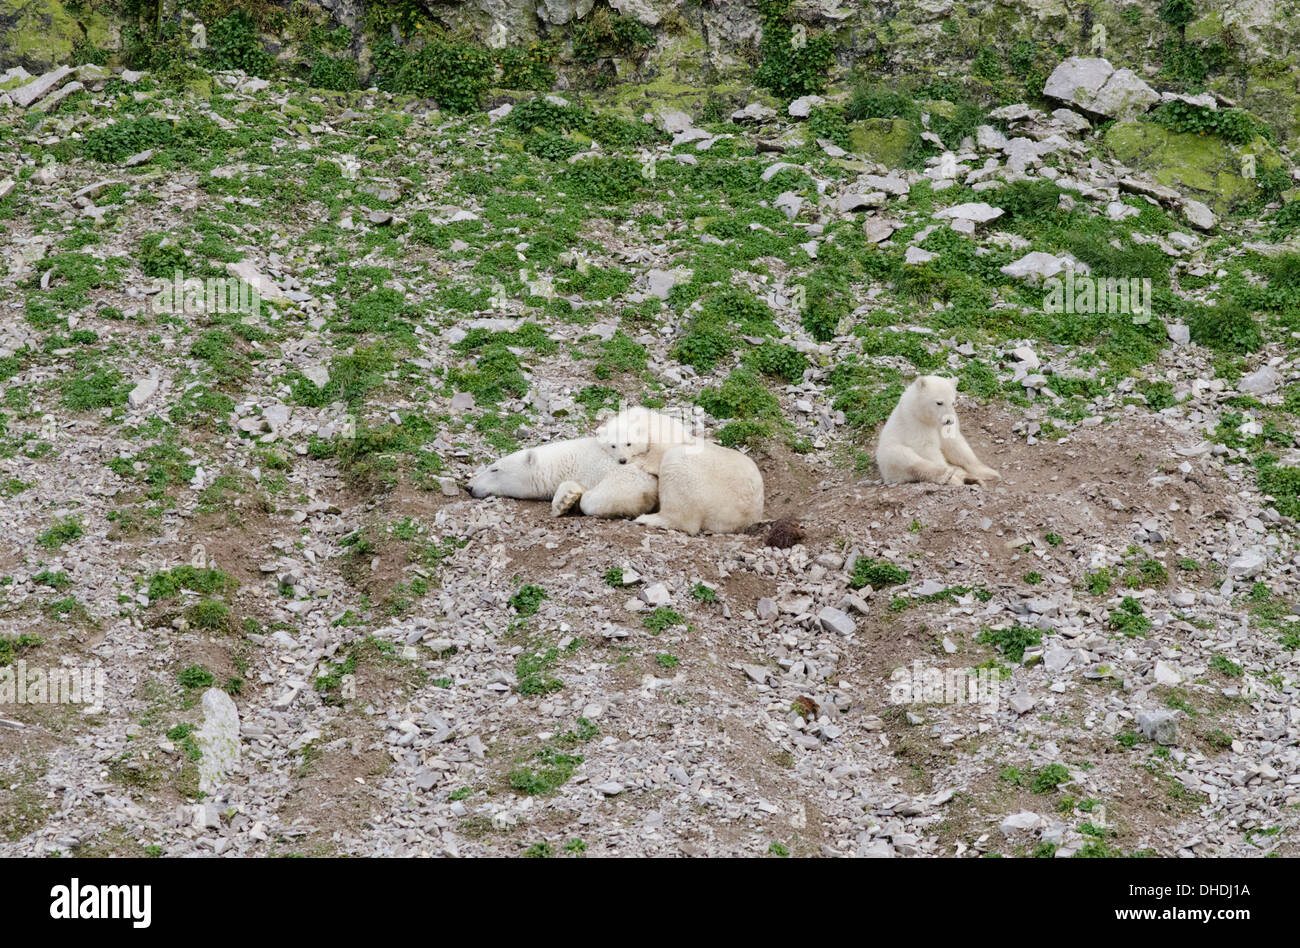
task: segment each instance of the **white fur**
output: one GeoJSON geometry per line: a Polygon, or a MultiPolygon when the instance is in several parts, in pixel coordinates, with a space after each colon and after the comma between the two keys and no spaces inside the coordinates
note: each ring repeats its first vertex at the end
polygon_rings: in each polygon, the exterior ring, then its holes
{"type": "Polygon", "coordinates": [[[559,517],[581,500],[580,508],[584,514],[611,517],[639,515],[653,509],[657,498],[657,483],[653,477],[633,466],[621,468],[617,461],[602,450],[596,438],[584,438],[550,443],[514,452],[481,470],[469,481],[468,490],[473,497],[499,496],[530,500],[552,500],[552,512],[559,517]]]}
{"type": "Polygon", "coordinates": [[[961,433],[955,410],[956,388],[953,380],[937,376],[919,376],[906,390],[881,431],[876,454],[877,464],[885,483],[927,482],[944,484],[983,483],[1000,477],[998,472],[983,464],[976,456],[961,433]]]}
{"type": "Polygon", "coordinates": [[[756,465],[745,454],[693,437],[683,423],[640,406],[621,413],[600,426],[597,437],[551,443],[513,453],[482,470],[470,481],[469,490],[474,497],[494,495],[525,499],[552,499],[552,512],[558,517],[577,504],[585,515],[608,517],[636,517],[641,524],[685,531],[689,534],[739,532],[763,517],[763,481],[756,465]],[[648,514],[658,501],[659,513],[648,514]]]}
{"type": "Polygon", "coordinates": [[[635,517],[654,509],[658,499],[658,478],[641,470],[635,463],[615,467],[593,486],[587,487],[577,481],[569,481],[561,484],[552,501],[552,513],[557,516],[564,515],[576,502],[584,515],[610,518],[635,517]]]}
{"type": "Polygon", "coordinates": [[[755,463],[743,453],[703,440],[673,445],[663,452],[659,470],[659,512],[638,517],[636,522],[649,526],[680,530],[689,534],[740,532],[763,517],[764,491],[762,476],[755,463]]]}
{"type": "Polygon", "coordinates": [[[695,443],[696,439],[685,425],[676,419],[644,407],[639,406],[624,410],[605,421],[597,431],[595,437],[604,452],[622,465],[633,459],[640,468],[650,474],[658,475],[665,451],[675,445],[695,443]]]}

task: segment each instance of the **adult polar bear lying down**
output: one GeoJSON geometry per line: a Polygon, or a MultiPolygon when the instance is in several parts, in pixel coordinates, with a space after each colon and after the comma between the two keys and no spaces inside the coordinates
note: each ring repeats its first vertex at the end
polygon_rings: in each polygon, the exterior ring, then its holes
{"type": "Polygon", "coordinates": [[[468,486],[473,497],[496,495],[524,499],[552,499],[552,512],[559,517],[576,503],[585,515],[608,517],[636,517],[644,525],[683,530],[688,533],[741,531],[763,517],[763,484],[757,466],[745,455],[692,436],[679,422],[642,407],[624,411],[601,427],[599,437],[557,442],[513,453],[477,473],[468,486]],[[660,512],[652,515],[657,501],[660,512]]]}
{"type": "MultiPolygon", "coordinates": [[[[603,517],[634,517],[653,511],[658,501],[657,471],[638,465],[626,465],[626,458],[603,450],[599,438],[583,438],[550,443],[512,453],[477,473],[468,485],[471,495],[478,498],[492,495],[534,500],[551,500],[553,515],[561,516],[577,504],[584,515],[603,517]]],[[[683,442],[692,438],[686,427],[674,419],[641,406],[623,411],[617,416],[637,425],[636,431],[653,429],[659,437],[683,442]]],[[[607,424],[597,433],[608,438],[607,424]]]]}
{"type": "Polygon", "coordinates": [[[577,502],[582,513],[590,516],[613,517],[634,517],[653,510],[658,500],[658,483],[656,478],[635,466],[622,465],[603,451],[595,438],[588,437],[545,444],[512,453],[481,470],[469,481],[468,488],[472,497],[500,496],[528,500],[552,500],[552,513],[560,517],[577,502]]]}

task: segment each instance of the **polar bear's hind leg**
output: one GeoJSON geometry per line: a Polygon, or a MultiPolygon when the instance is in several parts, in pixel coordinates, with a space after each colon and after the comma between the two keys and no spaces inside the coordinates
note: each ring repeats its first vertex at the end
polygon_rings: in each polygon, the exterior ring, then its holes
{"type": "Polygon", "coordinates": [[[678,530],[693,536],[700,533],[703,525],[703,512],[692,509],[689,501],[692,495],[682,496],[683,486],[670,480],[666,491],[661,489],[660,498],[660,509],[657,515],[658,521],[649,525],[678,530]]]}
{"type": "Polygon", "coordinates": [[[655,514],[648,514],[637,517],[635,522],[644,526],[668,530],[677,530],[693,536],[699,534],[699,524],[697,523],[693,526],[681,522],[669,515],[662,512],[655,514]]]}
{"type": "Polygon", "coordinates": [[[902,476],[886,477],[886,483],[926,482],[942,484],[961,483],[965,480],[966,472],[960,468],[940,461],[931,461],[909,447],[899,445],[893,447],[887,466],[893,474],[902,476]]]}
{"type": "Polygon", "coordinates": [[[970,478],[965,483],[981,483],[987,480],[995,480],[1000,478],[1000,474],[995,470],[982,463],[975,454],[961,433],[957,431],[954,435],[941,439],[941,446],[945,459],[954,466],[965,469],[970,478]]]}

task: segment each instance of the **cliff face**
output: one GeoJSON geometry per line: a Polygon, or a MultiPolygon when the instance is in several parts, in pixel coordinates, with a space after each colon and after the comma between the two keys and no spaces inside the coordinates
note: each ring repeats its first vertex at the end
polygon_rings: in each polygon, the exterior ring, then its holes
{"type": "MultiPolygon", "coordinates": [[[[640,84],[650,96],[691,99],[708,89],[746,89],[761,61],[764,13],[775,8],[796,39],[828,37],[833,59],[825,78],[832,86],[854,69],[886,76],[913,73],[979,78],[994,86],[1002,77],[1041,78],[1067,55],[1101,55],[1146,77],[1220,93],[1261,116],[1293,144],[1300,133],[1300,4],[1293,0],[1159,0],[1071,2],[1067,0],[903,0],[869,3],[837,3],[832,0],[496,0],[398,0],[374,5],[361,0],[283,0],[163,2],[166,19],[211,22],[236,8],[252,11],[266,46],[282,65],[304,55],[304,22],[343,28],[352,36],[343,51],[369,76],[376,44],[390,37],[411,44],[441,28],[494,50],[543,44],[554,53],[559,89],[640,84]]],[[[120,0],[0,0],[0,68],[19,64],[32,71],[74,61],[102,61],[121,52],[123,31],[149,2],[128,5],[120,0]]]]}
{"type": "Polygon", "coordinates": [[[106,49],[116,44],[118,37],[113,11],[104,11],[58,0],[0,0],[0,67],[23,65],[30,69],[44,69],[74,60],[79,49],[88,45],[106,49]]]}

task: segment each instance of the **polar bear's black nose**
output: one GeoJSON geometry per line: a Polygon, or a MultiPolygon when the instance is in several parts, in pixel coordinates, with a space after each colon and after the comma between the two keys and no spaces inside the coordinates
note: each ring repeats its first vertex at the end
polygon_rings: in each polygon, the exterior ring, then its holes
{"type": "Polygon", "coordinates": [[[623,458],[619,459],[619,464],[625,464],[627,463],[627,459],[623,458]]]}

